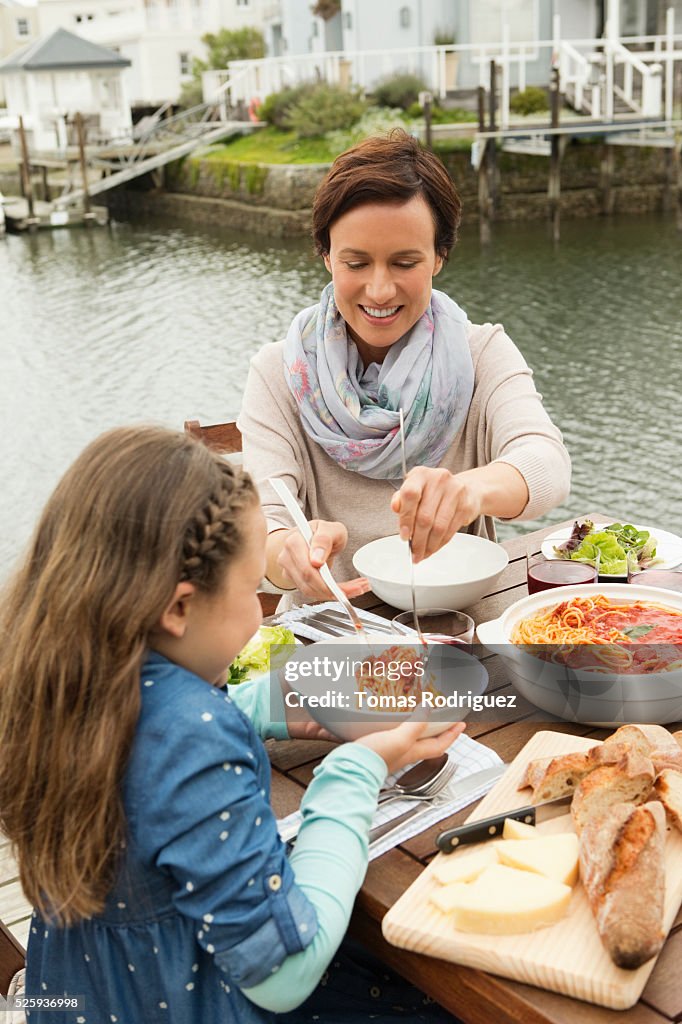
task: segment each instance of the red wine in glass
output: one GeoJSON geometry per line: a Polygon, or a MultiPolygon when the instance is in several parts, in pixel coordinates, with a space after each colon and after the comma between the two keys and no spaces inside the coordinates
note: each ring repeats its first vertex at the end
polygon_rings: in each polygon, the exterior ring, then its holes
{"type": "Polygon", "coordinates": [[[635,583],[645,586],[650,586],[679,591],[682,592],[682,570],[668,570],[652,568],[650,569],[644,569],[629,573],[628,578],[628,583],[635,583]]]}
{"type": "Polygon", "coordinates": [[[595,567],[587,563],[565,560],[538,560],[531,562],[529,558],[527,569],[527,578],[529,594],[534,594],[549,589],[570,585],[592,583],[597,583],[598,573],[595,567]]]}

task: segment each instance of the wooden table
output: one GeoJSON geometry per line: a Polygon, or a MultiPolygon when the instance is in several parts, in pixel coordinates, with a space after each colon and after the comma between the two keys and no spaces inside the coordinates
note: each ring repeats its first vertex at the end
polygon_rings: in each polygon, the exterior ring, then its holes
{"type": "MultiPolygon", "coordinates": [[[[349,932],[381,957],[383,961],[468,1024],[605,1024],[617,1021],[621,1024],[662,1024],[682,1017],[682,974],[676,964],[682,953],[682,913],[678,913],[673,928],[639,1003],[629,1011],[613,1011],[471,969],[393,947],[382,938],[381,919],[435,854],[435,836],[445,826],[443,821],[370,863],[364,884],[358,894],[349,932]]],[[[279,817],[296,810],[316,764],[330,748],[330,743],[294,741],[276,743],[268,741],[272,765],[272,802],[279,817]]],[[[530,540],[537,551],[543,538],[568,521],[503,543],[511,560],[490,594],[468,610],[477,623],[496,618],[513,602],[526,595],[525,554],[530,540]]],[[[506,762],[512,759],[537,729],[537,721],[530,720],[527,712],[519,712],[519,718],[509,724],[469,722],[466,733],[494,749],[506,762]]],[[[502,661],[495,655],[484,659],[490,680],[488,689],[501,693],[511,690],[502,661]]],[[[552,729],[599,738],[604,734],[593,728],[558,722],[552,724],[552,729]]],[[[396,612],[370,594],[356,602],[363,607],[390,617],[396,612]]],[[[462,823],[473,809],[471,805],[447,821],[452,825],[462,823]]],[[[602,513],[586,514],[598,521],[614,521],[602,513]]]]}

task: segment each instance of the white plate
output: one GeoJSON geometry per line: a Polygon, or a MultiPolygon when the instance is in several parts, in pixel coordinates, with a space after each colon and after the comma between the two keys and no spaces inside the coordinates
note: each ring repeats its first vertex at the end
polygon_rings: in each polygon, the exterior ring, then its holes
{"type": "MultiPolygon", "coordinates": [[[[682,564],[682,537],[673,534],[655,527],[632,524],[639,530],[647,530],[657,541],[657,549],[656,558],[663,561],[657,561],[652,568],[661,569],[672,569],[682,564]]],[[[549,559],[557,559],[558,557],[554,551],[554,546],[567,540],[572,532],[572,528],[565,528],[555,532],[545,539],[541,547],[542,554],[549,559]]],[[[610,575],[610,579],[621,579],[626,578],[627,574],[610,575]]],[[[596,528],[607,526],[611,523],[595,523],[596,528]]],[[[615,520],[624,524],[626,520],[615,520]]]]}

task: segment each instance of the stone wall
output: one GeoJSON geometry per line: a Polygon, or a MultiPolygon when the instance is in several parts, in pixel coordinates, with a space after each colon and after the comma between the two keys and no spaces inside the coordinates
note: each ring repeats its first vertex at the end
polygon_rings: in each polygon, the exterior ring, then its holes
{"type": "MultiPolygon", "coordinates": [[[[138,217],[147,212],[167,216],[173,214],[200,223],[216,224],[275,237],[303,235],[310,231],[310,211],[315,191],[329,165],[262,165],[223,160],[210,156],[188,158],[166,168],[164,190],[147,191],[116,190],[107,199],[114,216],[138,217]]],[[[672,201],[670,151],[655,147],[614,146],[613,151],[613,210],[620,213],[653,211],[668,208],[672,201]]],[[[547,190],[549,163],[547,157],[497,151],[497,199],[495,220],[542,219],[548,215],[547,190]]],[[[561,173],[561,213],[567,217],[590,217],[603,212],[601,165],[605,147],[598,141],[582,141],[569,144],[564,152],[561,173]]],[[[478,219],[478,179],[467,150],[443,154],[443,160],[462,197],[465,221],[478,219]]]]}

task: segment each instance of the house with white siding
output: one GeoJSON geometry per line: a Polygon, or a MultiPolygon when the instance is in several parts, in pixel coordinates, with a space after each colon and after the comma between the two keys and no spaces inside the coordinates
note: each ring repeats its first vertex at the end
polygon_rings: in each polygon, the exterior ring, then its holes
{"type": "Polygon", "coordinates": [[[127,92],[132,106],[157,107],[168,101],[177,101],[184,82],[191,78],[193,57],[206,59],[206,46],[200,41],[203,34],[225,28],[233,30],[248,27],[262,29],[265,0],[38,0],[38,18],[41,35],[46,35],[60,26],[118,53],[130,62],[130,68],[125,75],[127,92]]]}
{"type": "MultiPolygon", "coordinates": [[[[0,61],[11,55],[15,51],[38,39],[37,16],[37,10],[35,6],[29,6],[17,0],[0,0],[0,61]]],[[[0,78],[0,106],[5,102],[5,98],[2,80],[0,78]]]]}

